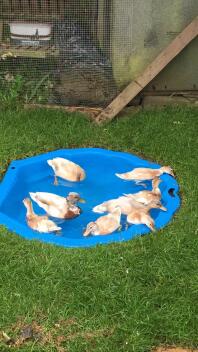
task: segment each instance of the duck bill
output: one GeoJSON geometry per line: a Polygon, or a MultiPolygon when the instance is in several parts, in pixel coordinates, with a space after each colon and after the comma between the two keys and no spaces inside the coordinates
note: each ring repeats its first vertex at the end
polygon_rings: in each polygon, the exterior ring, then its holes
{"type": "Polygon", "coordinates": [[[81,203],[86,203],[85,199],[81,198],[77,201],[81,203]]]}
{"type": "Polygon", "coordinates": [[[85,229],[83,232],[83,236],[86,237],[88,237],[90,234],[90,230],[85,229]]]}

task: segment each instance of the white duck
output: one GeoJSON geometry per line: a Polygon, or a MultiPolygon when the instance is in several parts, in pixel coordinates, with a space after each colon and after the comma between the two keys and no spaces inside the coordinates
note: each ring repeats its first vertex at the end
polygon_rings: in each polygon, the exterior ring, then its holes
{"type": "Polygon", "coordinates": [[[53,170],[55,175],[55,180],[54,182],[57,186],[58,182],[57,177],[59,177],[65,180],[73,182],[76,182],[84,180],[86,176],[85,171],[78,165],[71,161],[70,160],[58,157],[55,158],[51,160],[47,160],[47,163],[51,166],[53,170]]]}
{"type": "Polygon", "coordinates": [[[164,211],[168,211],[167,210],[164,206],[162,206],[160,202],[161,198],[161,191],[159,187],[159,184],[163,181],[159,178],[157,177],[152,180],[152,191],[145,190],[132,194],[124,194],[126,197],[132,200],[134,200],[141,203],[145,205],[147,205],[151,203],[156,202],[156,204],[159,204],[160,206],[160,209],[164,211]]]}
{"type": "Polygon", "coordinates": [[[78,193],[70,192],[68,196],[64,198],[64,197],[52,193],[42,192],[38,192],[34,193],[30,192],[30,195],[31,199],[35,201],[39,206],[45,210],[47,214],[53,217],[63,219],[71,219],[81,214],[81,209],[75,204],[78,202],[83,202],[84,200],[80,198],[79,194],[78,193]]]}
{"type": "Polygon", "coordinates": [[[95,222],[91,222],[87,225],[86,229],[83,234],[85,237],[90,235],[91,234],[95,236],[101,235],[105,235],[110,234],[120,228],[121,214],[121,210],[118,206],[112,213],[110,213],[107,215],[99,217],[95,222]]]}
{"type": "Polygon", "coordinates": [[[174,174],[172,168],[169,166],[164,166],[162,167],[157,169],[147,168],[136,168],[131,171],[124,173],[121,174],[117,173],[116,172],[116,176],[124,180],[132,180],[136,182],[137,184],[141,182],[142,181],[151,180],[165,173],[172,175],[170,176],[174,176],[174,174]]]}
{"type": "Polygon", "coordinates": [[[39,233],[44,233],[59,232],[61,229],[61,227],[58,227],[53,221],[48,219],[48,216],[40,216],[35,214],[33,208],[31,200],[28,198],[27,198],[23,200],[23,203],[27,210],[26,216],[26,220],[29,227],[36,231],[41,232],[39,233]]]}

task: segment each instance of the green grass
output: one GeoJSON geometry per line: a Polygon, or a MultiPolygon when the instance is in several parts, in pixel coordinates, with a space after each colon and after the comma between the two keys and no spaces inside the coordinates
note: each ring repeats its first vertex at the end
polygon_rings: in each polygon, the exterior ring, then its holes
{"type": "MultiPolygon", "coordinates": [[[[157,234],[141,237],[125,243],[97,247],[89,249],[66,249],[25,240],[1,227],[0,232],[0,329],[12,335],[13,325],[18,324],[19,320],[26,324],[36,321],[47,332],[51,332],[54,337],[51,341],[42,344],[30,342],[12,350],[46,352],[53,351],[86,352],[90,351],[99,352],[114,351],[143,352],[150,351],[152,347],[162,344],[173,344],[194,347],[198,345],[197,328],[198,264],[197,255],[198,251],[197,204],[197,120],[198,110],[194,108],[177,108],[160,111],[152,111],[142,112],[116,120],[109,125],[97,127],[80,115],[67,115],[61,112],[51,111],[9,111],[0,113],[0,158],[1,174],[3,175],[10,161],[14,159],[18,159],[55,149],[71,147],[101,147],[135,153],[160,163],[172,166],[176,174],[181,187],[182,207],[169,225],[157,234]],[[57,348],[56,335],[63,335],[68,338],[62,344],[63,350],[57,348]],[[54,325],[62,319],[66,322],[55,329],[54,325]],[[69,319],[75,319],[72,324],[69,319]]],[[[11,350],[2,343],[0,348],[2,352],[11,350]]]]}

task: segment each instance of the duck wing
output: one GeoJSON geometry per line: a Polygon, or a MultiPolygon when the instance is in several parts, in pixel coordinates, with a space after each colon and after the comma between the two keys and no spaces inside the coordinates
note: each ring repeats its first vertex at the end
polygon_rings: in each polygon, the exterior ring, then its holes
{"type": "Polygon", "coordinates": [[[40,203],[44,205],[45,206],[49,206],[62,207],[60,208],[67,206],[67,202],[66,198],[60,196],[55,194],[45,192],[41,192],[31,193],[30,191],[30,196],[32,200],[33,200],[38,204],[40,203]]]}

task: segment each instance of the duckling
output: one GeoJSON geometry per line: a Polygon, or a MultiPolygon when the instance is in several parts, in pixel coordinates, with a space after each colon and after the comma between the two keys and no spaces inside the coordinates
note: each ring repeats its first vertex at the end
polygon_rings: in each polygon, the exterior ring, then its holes
{"type": "Polygon", "coordinates": [[[127,217],[127,222],[130,224],[138,225],[139,224],[144,224],[148,227],[153,231],[155,231],[155,223],[153,219],[149,214],[149,213],[144,211],[134,210],[134,211],[130,213],[127,217]]]}
{"type": "Polygon", "coordinates": [[[28,198],[27,198],[23,200],[23,203],[27,210],[26,216],[26,220],[29,227],[41,233],[59,232],[61,229],[61,227],[58,227],[53,221],[48,219],[48,216],[42,216],[36,215],[33,209],[32,203],[30,199],[28,198]]]}
{"type": "Polygon", "coordinates": [[[153,231],[157,231],[155,229],[155,223],[153,219],[150,215],[149,213],[151,209],[160,209],[160,205],[158,204],[155,201],[150,203],[146,206],[145,204],[143,207],[134,209],[133,210],[127,217],[127,223],[132,224],[144,224],[148,227],[153,231]]]}
{"type": "Polygon", "coordinates": [[[121,214],[121,209],[118,207],[116,207],[112,213],[110,213],[107,215],[99,217],[95,222],[90,222],[87,226],[83,234],[83,236],[87,237],[88,236],[91,234],[95,236],[101,235],[105,235],[110,234],[120,228],[121,214]]]}
{"type": "Polygon", "coordinates": [[[75,182],[81,181],[85,179],[86,175],[85,171],[78,165],[71,161],[67,159],[57,157],[51,160],[47,160],[47,163],[51,166],[53,170],[55,175],[54,184],[58,186],[58,181],[57,177],[59,177],[63,179],[68,181],[75,182]]]}
{"type": "Polygon", "coordinates": [[[162,181],[160,178],[156,177],[152,180],[152,191],[144,190],[145,191],[140,191],[136,193],[132,194],[124,194],[126,197],[139,202],[145,205],[147,205],[151,203],[152,202],[156,202],[156,204],[160,205],[160,209],[164,211],[168,211],[167,210],[160,202],[161,198],[161,192],[159,186],[159,185],[162,181]]]}
{"type": "Polygon", "coordinates": [[[39,206],[45,210],[47,214],[53,217],[63,219],[71,219],[80,215],[81,211],[81,210],[76,204],[77,202],[84,201],[80,197],[78,193],[70,192],[67,197],[63,197],[55,194],[44,192],[38,192],[34,193],[30,192],[30,195],[31,199],[35,201],[39,206]]]}
{"type": "Polygon", "coordinates": [[[130,197],[122,196],[119,197],[115,199],[109,200],[100,204],[96,206],[92,209],[93,212],[98,213],[110,212],[114,211],[116,207],[120,207],[121,211],[122,214],[127,215],[132,211],[134,207],[139,208],[143,207],[143,205],[130,197]]]}
{"type": "Polygon", "coordinates": [[[169,166],[164,166],[158,169],[146,168],[136,168],[131,171],[124,173],[121,174],[117,173],[116,172],[116,176],[124,180],[131,180],[135,181],[136,184],[140,184],[141,182],[142,181],[151,180],[165,173],[169,174],[174,177],[174,174],[172,168],[169,166]]]}

